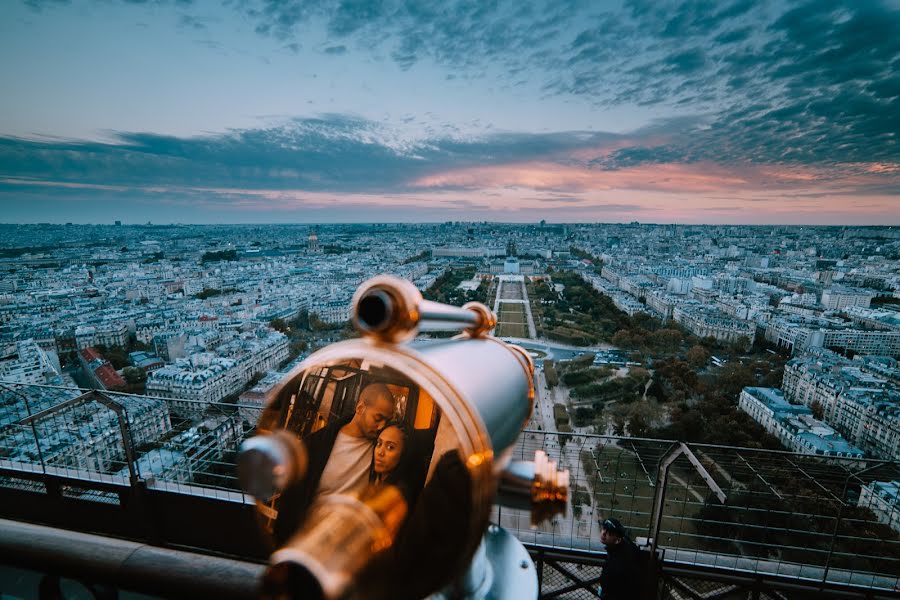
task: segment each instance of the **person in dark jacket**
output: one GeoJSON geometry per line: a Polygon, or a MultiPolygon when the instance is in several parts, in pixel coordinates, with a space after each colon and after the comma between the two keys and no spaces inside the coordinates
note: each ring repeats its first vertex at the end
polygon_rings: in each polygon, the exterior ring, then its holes
{"type": "Polygon", "coordinates": [[[307,510],[317,497],[332,494],[350,494],[361,491],[368,483],[372,457],[372,449],[379,432],[395,413],[395,401],[388,387],[380,383],[374,383],[363,388],[359,395],[355,411],[351,418],[330,423],[304,440],[309,460],[306,476],[300,481],[285,490],[278,501],[278,515],[273,528],[276,544],[281,545],[297,530],[307,510]]]}
{"type": "Polygon", "coordinates": [[[607,518],[602,524],[600,540],[606,546],[607,556],[600,578],[600,591],[602,600],[624,600],[640,597],[642,586],[640,567],[640,550],[628,537],[625,528],[619,520],[614,518],[607,518]]]}

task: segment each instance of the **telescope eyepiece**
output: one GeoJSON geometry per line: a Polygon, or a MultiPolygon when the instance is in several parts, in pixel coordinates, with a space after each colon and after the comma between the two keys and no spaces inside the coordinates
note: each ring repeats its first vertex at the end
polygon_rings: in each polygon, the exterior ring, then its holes
{"type": "Polygon", "coordinates": [[[359,301],[357,307],[357,317],[360,327],[371,332],[378,332],[383,330],[390,324],[390,316],[394,308],[394,303],[390,295],[382,289],[370,289],[359,301]]]}
{"type": "Polygon", "coordinates": [[[297,438],[283,431],[277,431],[269,434],[253,436],[242,443],[237,463],[238,478],[243,489],[259,500],[266,501],[274,495],[305,476],[308,465],[308,457],[305,447],[297,438]]]}

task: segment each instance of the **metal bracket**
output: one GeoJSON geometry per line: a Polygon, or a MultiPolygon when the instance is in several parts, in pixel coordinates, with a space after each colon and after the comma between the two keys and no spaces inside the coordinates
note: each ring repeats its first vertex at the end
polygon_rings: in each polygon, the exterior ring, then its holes
{"type": "Polygon", "coordinates": [[[96,390],[91,390],[74,398],[62,402],[44,410],[19,420],[18,425],[28,425],[62,411],[67,408],[92,401],[96,401],[116,413],[129,471],[129,479],[132,486],[136,486],[141,480],[140,475],[137,470],[136,461],[126,409],[122,403],[96,390]]]}
{"type": "Polygon", "coordinates": [[[727,499],[726,495],[692,451],[685,443],[680,442],[672,445],[666,453],[660,458],[657,468],[657,484],[654,496],[653,517],[650,534],[652,555],[656,557],[659,534],[662,522],[666,487],[671,466],[680,455],[685,455],[709,488],[716,496],[721,503],[725,504],[727,499]]]}

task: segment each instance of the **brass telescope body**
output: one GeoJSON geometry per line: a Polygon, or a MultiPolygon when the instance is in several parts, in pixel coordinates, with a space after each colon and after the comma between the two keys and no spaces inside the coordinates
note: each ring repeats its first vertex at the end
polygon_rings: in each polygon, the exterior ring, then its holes
{"type": "MultiPolygon", "coordinates": [[[[458,559],[455,572],[446,572],[437,585],[447,585],[472,558],[481,541],[516,439],[531,415],[534,402],[533,363],[526,350],[489,336],[497,320],[483,304],[471,303],[461,308],[425,301],[411,282],[381,275],[363,284],[354,296],[350,319],[364,337],[332,344],[312,354],[271,390],[255,437],[245,442],[239,460],[239,475],[243,488],[257,497],[260,514],[272,522],[285,507],[276,507],[280,491],[303,485],[308,458],[300,435],[298,413],[321,415],[322,405],[303,405],[304,390],[317,390],[368,377],[394,385],[405,402],[415,400],[419,408],[414,417],[419,434],[430,432],[434,456],[417,505],[407,506],[403,494],[365,491],[355,496],[319,499],[310,510],[309,518],[283,547],[273,552],[268,581],[273,597],[292,592],[282,588],[297,580],[286,576],[286,564],[306,570],[316,582],[314,595],[328,598],[380,596],[356,578],[365,576],[367,564],[395,549],[402,555],[405,536],[415,539],[414,527],[448,515],[427,514],[434,501],[437,472],[449,454],[464,466],[466,484],[455,499],[460,514],[469,516],[461,526],[463,543],[453,550],[458,559]],[[420,330],[462,329],[453,339],[411,341],[420,330]],[[419,422],[429,399],[435,408],[429,421],[419,422]],[[356,526],[372,535],[356,533],[358,544],[345,538],[356,526]],[[323,373],[339,375],[333,380],[318,382],[323,373]],[[415,522],[406,527],[396,525],[407,517],[415,522]],[[358,512],[359,519],[336,517],[358,512]]],[[[523,478],[520,464],[515,486],[505,486],[545,514],[565,507],[568,474],[556,478],[555,464],[544,464],[523,478]]],[[[412,423],[412,410],[402,416],[412,423]]]]}

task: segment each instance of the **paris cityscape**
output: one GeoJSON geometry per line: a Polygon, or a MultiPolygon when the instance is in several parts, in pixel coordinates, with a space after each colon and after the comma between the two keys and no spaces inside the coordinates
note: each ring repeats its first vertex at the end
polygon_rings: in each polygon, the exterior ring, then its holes
{"type": "MultiPolygon", "coordinates": [[[[450,222],[438,224],[376,224],[308,226],[68,225],[4,226],[2,319],[5,351],[0,366],[2,382],[52,386],[31,394],[29,411],[43,410],[85,388],[167,399],[142,441],[161,445],[146,461],[147,474],[190,480],[191,462],[164,443],[200,423],[221,437],[220,453],[253,427],[252,420],[209,419],[207,405],[223,403],[254,404],[298,361],[325,344],[353,335],[348,323],[351,296],[362,282],[384,272],[410,280],[427,297],[459,305],[474,298],[489,305],[499,317],[496,335],[527,344],[538,358],[538,377],[544,380],[549,419],[537,412],[534,425],[553,431],[668,438],[742,446],[775,448],[822,456],[900,460],[898,397],[900,342],[900,231],[895,228],[699,226],[623,224],[512,224],[450,222]],[[711,400],[703,382],[718,382],[729,411],[715,416],[696,406],[711,400]],[[581,367],[558,373],[574,359],[581,367]]],[[[112,458],[101,430],[64,440],[42,460],[68,465],[100,465],[112,458]]],[[[885,524],[897,528],[896,482],[878,482],[859,499],[882,513],[885,524]]],[[[17,445],[18,433],[2,442],[5,459],[34,458],[34,444],[17,445]]],[[[25,409],[12,388],[5,387],[4,424],[21,419],[25,409]]]]}

